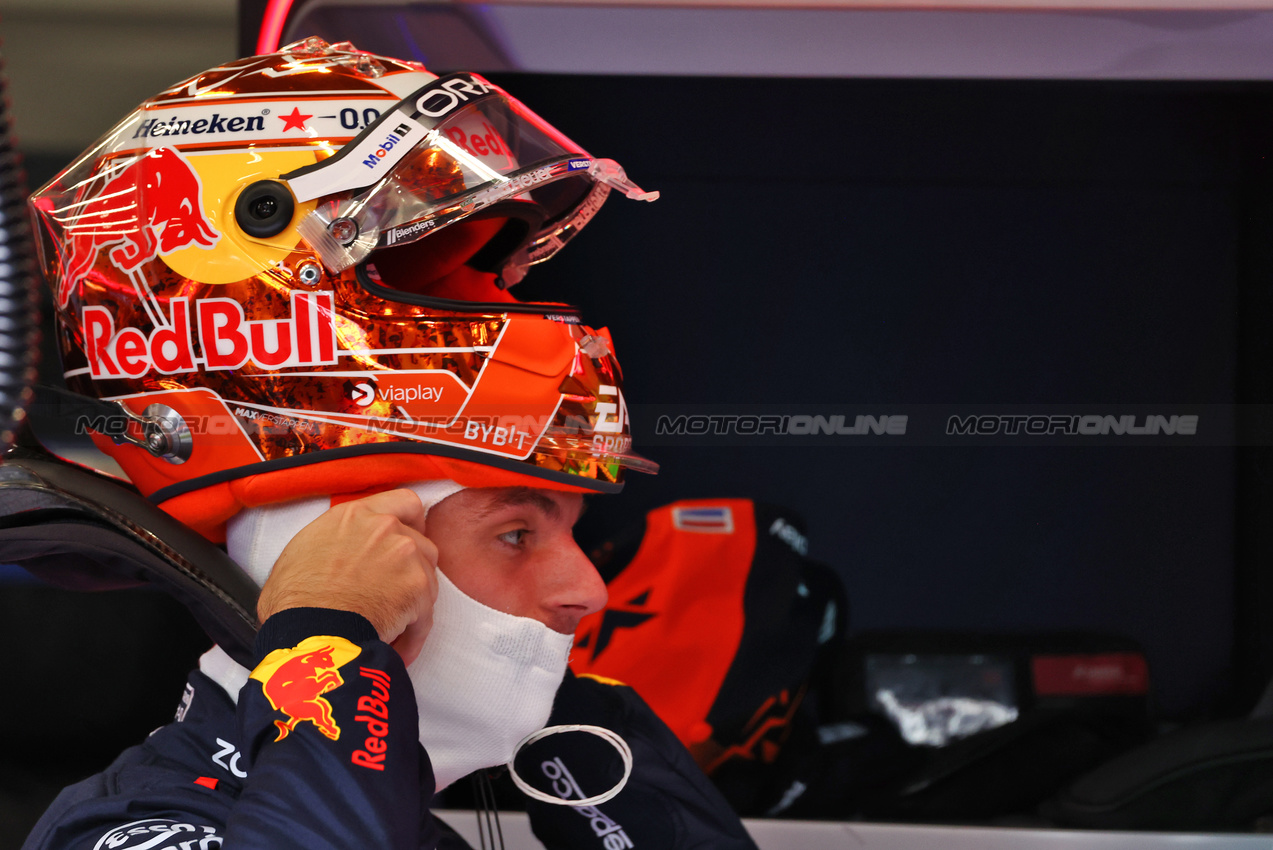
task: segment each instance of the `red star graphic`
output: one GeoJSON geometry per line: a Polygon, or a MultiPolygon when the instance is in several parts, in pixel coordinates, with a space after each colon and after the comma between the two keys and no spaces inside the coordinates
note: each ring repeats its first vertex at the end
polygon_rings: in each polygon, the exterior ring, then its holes
{"type": "Polygon", "coordinates": [[[295,106],[291,114],[278,116],[284,123],[283,132],[293,129],[306,130],[305,121],[313,116],[300,113],[298,107],[295,106]]]}

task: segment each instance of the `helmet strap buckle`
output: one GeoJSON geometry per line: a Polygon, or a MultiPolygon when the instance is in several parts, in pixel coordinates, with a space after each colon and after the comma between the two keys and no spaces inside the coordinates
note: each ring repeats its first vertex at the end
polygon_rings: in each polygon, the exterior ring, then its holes
{"type": "Polygon", "coordinates": [[[111,405],[140,430],[140,437],[134,435],[131,428],[109,436],[117,444],[129,444],[144,449],[152,455],[174,464],[182,464],[192,455],[193,439],[190,429],[185,421],[177,411],[165,405],[150,404],[140,416],[118,400],[111,405]]]}

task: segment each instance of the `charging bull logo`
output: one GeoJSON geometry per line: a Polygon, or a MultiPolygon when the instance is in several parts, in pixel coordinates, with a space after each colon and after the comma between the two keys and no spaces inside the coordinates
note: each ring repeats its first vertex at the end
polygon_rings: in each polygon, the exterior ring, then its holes
{"type": "Polygon", "coordinates": [[[157,256],[192,246],[214,247],[220,236],[202,211],[200,178],[190,164],[173,148],[156,148],[105,176],[106,182],[90,199],[78,202],[64,211],[68,253],[58,289],[59,306],[65,306],[74,286],[93,266],[101,249],[110,247],[109,257],[115,266],[131,276],[141,265],[157,256]]]}
{"type": "Polygon", "coordinates": [[[327,738],[338,741],[341,731],[332,714],[332,705],[322,696],[345,684],[338,669],[360,655],[361,649],[344,638],[328,636],[309,637],[293,648],[276,650],[268,654],[251,674],[251,678],[261,682],[264,693],[273,708],[287,716],[286,720],[274,720],[279,732],[276,742],[283,740],[302,722],[310,722],[327,738]]]}

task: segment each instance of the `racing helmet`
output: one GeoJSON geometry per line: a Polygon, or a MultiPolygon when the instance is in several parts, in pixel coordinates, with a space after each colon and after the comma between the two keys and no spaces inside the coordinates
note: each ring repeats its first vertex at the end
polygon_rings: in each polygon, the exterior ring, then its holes
{"type": "Polygon", "coordinates": [[[450,478],[466,486],[529,486],[584,491],[616,492],[627,470],[654,472],[657,466],[632,452],[620,369],[608,331],[585,327],[575,307],[519,301],[510,291],[531,266],[552,256],[584,227],[614,188],[634,199],[652,200],[612,161],[593,157],[499,87],[475,74],[434,75],[420,65],[310,38],[267,54],[231,62],[177,84],[146,101],[31,198],[42,269],[52,287],[65,380],[71,392],[107,403],[117,415],[89,417],[91,437],[153,502],[215,540],[240,508],[318,494],[354,494],[410,481],[450,478]]]}

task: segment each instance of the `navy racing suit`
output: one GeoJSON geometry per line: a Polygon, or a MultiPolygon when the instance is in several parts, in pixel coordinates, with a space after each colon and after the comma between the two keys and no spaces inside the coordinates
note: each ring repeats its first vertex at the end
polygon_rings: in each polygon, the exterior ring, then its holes
{"type": "MultiPolygon", "coordinates": [[[[218,684],[197,670],[191,673],[175,719],[120,755],[105,771],[64,790],[33,829],[22,850],[207,850],[211,848],[373,848],[412,850],[468,846],[428,810],[435,784],[428,755],[420,744],[414,692],[399,654],[379,639],[369,621],[351,612],[301,607],[276,613],[262,626],[255,643],[256,666],[235,702],[218,684]]],[[[573,721],[612,727],[630,742],[636,762],[628,787],[610,802],[583,810],[537,804],[528,807],[533,829],[548,848],[722,848],[752,850],[755,846],[732,811],[668,729],[631,689],[568,676],[553,712],[573,721]]],[[[587,776],[591,766],[566,734],[538,744],[535,757],[587,776]]]]}

